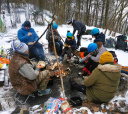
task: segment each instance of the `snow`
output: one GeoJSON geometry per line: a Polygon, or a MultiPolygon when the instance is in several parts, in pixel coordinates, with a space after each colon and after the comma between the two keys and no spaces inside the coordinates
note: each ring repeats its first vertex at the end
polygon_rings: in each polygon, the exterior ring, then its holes
{"type": "MultiPolygon", "coordinates": [[[[6,42],[16,38],[17,36],[17,32],[19,28],[20,30],[21,24],[21,23],[19,24],[18,24],[16,29],[13,29],[9,27],[5,33],[0,33],[0,49],[2,45],[5,49],[7,49],[11,47],[11,42],[9,43],[6,42]]],[[[7,104],[6,100],[4,100],[3,96],[9,91],[4,91],[4,89],[2,88],[0,88],[0,101],[2,105],[2,110],[4,111],[0,111],[0,114],[11,114],[9,113],[15,109],[15,105],[13,105],[14,101],[12,101],[11,107],[9,110],[9,106],[7,104]]],[[[123,66],[128,66],[128,59],[127,61],[128,56],[128,52],[125,52],[121,50],[116,50],[111,48],[107,50],[111,51],[109,50],[111,50],[116,52],[118,59],[118,63],[122,65],[123,66]]],[[[58,27],[58,31],[62,37],[63,38],[65,39],[66,38],[67,30],[73,31],[73,27],[68,25],[59,25],[58,27]]],[[[94,39],[92,40],[88,40],[88,39],[93,37],[90,35],[83,35],[82,38],[81,43],[81,47],[86,47],[91,43],[92,43],[94,39]]],[[[32,22],[32,26],[40,37],[41,35],[47,27],[47,25],[43,26],[38,26],[34,24],[36,23],[32,22]]],[[[117,96],[116,96],[109,102],[113,102],[112,103],[116,100],[118,100],[120,102],[122,100],[126,100],[125,104],[126,103],[128,106],[128,90],[127,93],[126,92],[125,97],[117,96]]],[[[43,37],[39,40],[40,43],[44,45],[44,51],[47,46],[46,33],[45,33],[43,37]]],[[[92,114],[90,110],[86,107],[83,107],[79,109],[74,110],[76,111],[80,110],[85,109],[87,110],[89,114],[92,114]]],[[[22,22],[26,21],[25,20],[25,16],[21,16],[21,17],[22,22]]],[[[109,31],[107,29],[106,38],[107,38],[111,37],[108,35],[109,31]]],[[[87,26],[86,28],[90,30],[94,28],[93,26],[89,27],[87,26]]],[[[6,20],[6,25],[11,26],[9,22],[9,21],[6,20]]],[[[44,17],[50,21],[51,19],[47,16],[44,17]]],[[[105,31],[101,28],[98,29],[102,32],[104,32],[105,31]]],[[[101,112],[97,112],[94,114],[101,114],[101,112]]],[[[39,106],[36,106],[32,108],[36,108],[39,106]]],[[[46,11],[46,13],[49,13],[51,15],[50,13],[46,11]]],[[[115,35],[119,35],[119,33],[118,33],[115,35]]],[[[47,24],[46,21],[45,24],[47,24]]],[[[75,114],[75,112],[73,113],[75,114]]],[[[76,34],[75,35],[76,37],[76,34]]]]}

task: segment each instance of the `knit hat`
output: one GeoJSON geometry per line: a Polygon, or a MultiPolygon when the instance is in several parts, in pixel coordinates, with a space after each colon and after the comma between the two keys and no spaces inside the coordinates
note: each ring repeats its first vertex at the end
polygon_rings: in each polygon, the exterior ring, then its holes
{"type": "Polygon", "coordinates": [[[68,31],[67,34],[67,38],[72,39],[73,34],[72,33],[68,31]]]}
{"type": "Polygon", "coordinates": [[[103,53],[100,58],[99,63],[102,64],[108,62],[114,62],[113,57],[113,55],[109,52],[107,51],[103,53]]]}
{"type": "Polygon", "coordinates": [[[25,21],[24,23],[24,27],[31,27],[31,23],[29,21],[25,21]]]}
{"type": "Polygon", "coordinates": [[[19,41],[20,40],[16,40],[14,41],[13,39],[12,45],[13,49],[18,52],[24,53],[28,50],[28,46],[24,43],[19,41]]]}

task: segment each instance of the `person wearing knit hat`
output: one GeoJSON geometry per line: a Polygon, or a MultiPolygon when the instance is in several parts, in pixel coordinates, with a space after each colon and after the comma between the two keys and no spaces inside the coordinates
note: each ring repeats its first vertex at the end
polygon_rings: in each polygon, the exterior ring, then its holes
{"type": "Polygon", "coordinates": [[[121,74],[121,72],[122,66],[113,62],[113,58],[111,53],[107,51],[101,55],[99,63],[100,63],[93,71],[89,76],[84,78],[84,85],[80,85],[75,82],[73,77],[71,77],[69,81],[70,81],[71,86],[78,91],[81,92],[87,96],[87,100],[90,102],[101,103],[106,103],[110,101],[114,96],[118,88],[120,80],[121,74]]]}
{"type": "Polygon", "coordinates": [[[73,35],[70,31],[67,31],[67,37],[65,41],[64,48],[61,55],[61,56],[63,60],[64,55],[67,54],[67,60],[70,60],[71,58],[71,52],[72,54],[71,49],[73,52],[76,48],[76,41],[73,35]]]}
{"type": "Polygon", "coordinates": [[[114,62],[113,57],[113,55],[109,52],[107,51],[103,53],[100,58],[99,63],[102,64],[109,62],[114,62]]]}
{"type": "MultiPolygon", "coordinates": [[[[31,28],[31,24],[30,21],[26,21],[22,24],[22,28],[18,30],[18,35],[17,33],[18,39],[22,42],[24,42],[27,46],[28,44],[28,48],[29,48],[38,40],[39,36],[38,36],[33,28],[31,28]]],[[[38,41],[35,46],[34,44],[34,47],[29,50],[29,58],[32,59],[30,58],[34,58],[38,61],[41,60],[45,61],[45,56],[42,44],[41,45],[38,41]]]]}
{"type": "Polygon", "coordinates": [[[9,71],[10,81],[14,89],[19,93],[23,95],[28,95],[34,92],[37,92],[39,96],[46,94],[49,94],[51,91],[51,89],[46,89],[48,82],[49,82],[50,74],[49,70],[45,70],[45,68],[43,71],[39,69],[45,67],[41,65],[40,62],[36,65],[33,65],[29,58],[28,57],[28,47],[25,43],[18,41],[20,40],[16,40],[12,42],[12,46],[14,50],[14,53],[10,61],[9,66],[9,71]],[[37,89],[37,84],[39,88],[37,89]],[[39,89],[39,92],[38,90],[39,89]]]}

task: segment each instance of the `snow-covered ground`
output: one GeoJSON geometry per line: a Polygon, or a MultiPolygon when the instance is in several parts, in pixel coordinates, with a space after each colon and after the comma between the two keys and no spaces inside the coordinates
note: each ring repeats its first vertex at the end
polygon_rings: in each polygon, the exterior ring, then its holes
{"type": "MultiPolygon", "coordinates": [[[[11,39],[15,38],[17,36],[17,32],[21,25],[18,25],[20,26],[16,29],[7,29],[9,30],[5,33],[1,34],[0,39],[0,47],[2,46],[6,49],[11,47],[11,42],[9,43],[5,42],[8,41],[11,39]]],[[[6,104],[6,100],[2,98],[4,97],[1,96],[4,96],[7,92],[4,91],[3,88],[0,88],[0,100],[2,105],[3,111],[0,112],[0,114],[11,114],[9,113],[15,109],[15,105],[12,105],[14,102],[13,100],[11,104],[12,106],[11,109],[9,107],[5,108],[6,104]]],[[[121,50],[117,50],[110,48],[112,49],[107,49],[110,50],[115,51],[117,55],[119,61],[118,63],[124,66],[128,66],[128,59],[127,61],[128,56],[128,52],[125,52],[121,50]]],[[[61,25],[58,27],[58,31],[63,38],[67,37],[66,36],[67,30],[70,30],[72,33],[73,29],[72,26],[66,25],[61,25]]],[[[87,40],[93,36],[89,35],[84,35],[83,37],[82,35],[81,46],[82,47],[87,47],[89,43],[92,43],[94,39],[92,40],[87,40]],[[85,39],[86,38],[88,39],[85,39]]],[[[42,34],[47,27],[48,26],[35,26],[33,23],[32,25],[34,26],[32,26],[40,37],[41,33],[42,34]]],[[[109,102],[113,102],[112,103],[116,100],[120,101],[121,100],[126,100],[126,105],[128,105],[128,92],[127,90],[125,97],[117,96],[116,96],[109,102]]],[[[44,46],[44,50],[47,46],[47,41],[46,38],[46,34],[39,40],[40,44],[41,42],[44,46]],[[44,44],[46,44],[45,46],[44,44]]],[[[87,29],[91,29],[95,27],[87,27],[87,29]]],[[[101,114],[101,112],[97,112],[96,114],[101,114]]],[[[88,108],[88,112],[91,113],[91,112],[88,108]]],[[[106,33],[106,37],[108,37],[107,35],[106,33]]],[[[102,31],[102,29],[99,30],[102,31]]],[[[86,106],[85,109],[87,109],[86,106]]]]}

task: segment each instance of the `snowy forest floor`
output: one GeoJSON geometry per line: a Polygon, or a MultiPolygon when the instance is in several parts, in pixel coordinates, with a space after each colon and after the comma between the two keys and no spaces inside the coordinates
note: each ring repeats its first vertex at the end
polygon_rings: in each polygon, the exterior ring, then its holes
{"type": "MultiPolygon", "coordinates": [[[[64,87],[65,93],[68,101],[72,97],[80,97],[82,100],[83,101],[82,106],[72,107],[73,108],[78,108],[85,107],[89,108],[92,113],[96,112],[109,113],[116,114],[114,113],[120,114],[124,113],[124,114],[128,112],[128,107],[125,103],[125,101],[124,99],[119,101],[114,101],[114,105],[113,103],[99,104],[91,103],[87,102],[86,97],[85,95],[80,92],[76,91],[77,90],[72,90],[70,86],[69,79],[71,76],[75,77],[75,81],[82,84],[83,80],[82,76],[79,76],[78,73],[82,71],[82,69],[81,65],[79,65],[73,64],[70,60],[70,63],[64,61],[63,63],[64,67],[68,68],[69,67],[71,71],[69,73],[67,76],[63,77],[64,87]]],[[[59,98],[61,97],[60,94],[62,90],[61,89],[61,82],[59,77],[52,77],[52,82],[51,80],[47,88],[51,88],[52,89],[52,93],[48,95],[41,96],[37,96],[36,94],[35,98],[30,97],[27,102],[24,106],[28,109],[30,109],[30,107],[32,107],[36,105],[41,105],[39,106],[44,107],[44,102],[45,102],[51,97],[55,98],[59,98]]],[[[122,77],[121,76],[120,83],[118,90],[116,94],[117,96],[120,95],[123,97],[128,90],[128,85],[127,87],[128,82],[128,78],[122,77]]],[[[14,99],[14,96],[16,92],[12,89],[10,89],[7,93],[8,96],[9,94],[9,98],[14,99]]],[[[23,107],[22,105],[15,101],[16,107],[18,109],[17,106],[21,107],[19,108],[23,107]]],[[[14,110],[13,114],[18,113],[19,113],[20,110],[14,110]]],[[[23,100],[27,97],[25,96],[21,96],[21,100],[23,100]]],[[[80,111],[76,111],[76,114],[79,113],[80,113],[80,111]]],[[[43,111],[40,111],[38,112],[43,114],[43,111]]],[[[7,98],[6,94],[5,97],[7,98]]]]}

